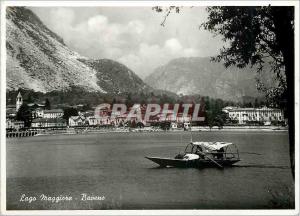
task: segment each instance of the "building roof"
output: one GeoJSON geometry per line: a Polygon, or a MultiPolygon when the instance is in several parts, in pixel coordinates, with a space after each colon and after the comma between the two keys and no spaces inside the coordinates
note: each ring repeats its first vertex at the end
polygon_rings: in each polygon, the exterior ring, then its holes
{"type": "Polygon", "coordinates": [[[13,119],[6,119],[7,122],[15,123],[22,124],[23,123],[24,125],[24,121],[21,121],[13,119]]]}
{"type": "Polygon", "coordinates": [[[263,107],[261,108],[249,108],[233,107],[227,107],[223,108],[223,111],[231,112],[242,111],[280,111],[280,109],[274,108],[263,107]]]}
{"type": "Polygon", "coordinates": [[[44,104],[32,103],[28,103],[27,106],[32,107],[34,106],[39,107],[44,107],[45,105],[44,104]]]}
{"type": "Polygon", "coordinates": [[[18,98],[22,98],[22,96],[19,90],[17,97],[18,98]]]}
{"type": "Polygon", "coordinates": [[[76,121],[83,120],[81,121],[85,120],[85,118],[81,116],[71,116],[68,118],[74,120],[72,121],[76,121]]]}
{"type": "Polygon", "coordinates": [[[50,110],[44,110],[44,114],[51,113],[63,113],[63,110],[61,109],[52,109],[50,110]]]}
{"type": "Polygon", "coordinates": [[[103,103],[105,104],[101,104],[95,107],[91,107],[94,109],[101,110],[110,110],[110,107],[111,105],[107,103],[103,103]]]}
{"type": "Polygon", "coordinates": [[[14,124],[24,124],[24,121],[13,121],[14,124]]]}

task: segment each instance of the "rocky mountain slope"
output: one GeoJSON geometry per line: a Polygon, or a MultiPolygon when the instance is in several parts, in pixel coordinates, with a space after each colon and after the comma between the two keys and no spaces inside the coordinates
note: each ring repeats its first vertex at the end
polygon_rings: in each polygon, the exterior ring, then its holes
{"type": "Polygon", "coordinates": [[[146,77],[145,82],[154,88],[165,90],[185,95],[194,94],[199,94],[216,98],[219,98],[227,100],[239,101],[242,97],[247,96],[257,97],[262,95],[256,90],[255,70],[250,68],[243,69],[239,69],[235,67],[231,67],[226,70],[221,63],[210,62],[210,58],[192,57],[190,58],[180,58],[172,60],[167,64],[156,69],[153,73],[146,77]]]}
{"type": "Polygon", "coordinates": [[[34,13],[27,8],[21,7],[7,7],[6,37],[7,59],[6,69],[7,89],[10,90],[21,88],[35,90],[33,91],[48,92],[54,90],[67,90],[75,86],[79,87],[88,91],[95,91],[105,93],[133,92],[145,90],[150,88],[136,75],[125,66],[115,61],[105,59],[97,60],[90,60],[69,49],[64,43],[62,39],[46,27],[34,13]]]}
{"type": "Polygon", "coordinates": [[[95,60],[79,59],[82,62],[94,70],[98,72],[96,73],[97,81],[97,85],[100,86],[108,92],[113,93],[132,92],[132,90],[137,91],[141,91],[145,90],[146,91],[150,90],[149,86],[145,85],[142,79],[141,79],[131,70],[124,65],[112,60],[108,59],[95,60]]]}

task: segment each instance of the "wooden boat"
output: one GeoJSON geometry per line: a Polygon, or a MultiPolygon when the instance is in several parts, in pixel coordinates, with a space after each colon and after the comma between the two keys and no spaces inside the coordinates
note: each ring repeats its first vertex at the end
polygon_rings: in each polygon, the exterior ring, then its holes
{"type": "Polygon", "coordinates": [[[190,142],[186,147],[183,154],[179,154],[175,156],[175,158],[148,157],[145,157],[162,167],[195,167],[193,168],[215,167],[224,168],[222,167],[230,166],[240,161],[239,154],[238,150],[235,144],[226,142],[190,142]]]}

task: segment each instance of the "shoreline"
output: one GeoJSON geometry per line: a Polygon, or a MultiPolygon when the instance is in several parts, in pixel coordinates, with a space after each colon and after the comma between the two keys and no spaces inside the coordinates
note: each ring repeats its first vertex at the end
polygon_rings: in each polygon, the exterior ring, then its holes
{"type": "MultiPolygon", "coordinates": [[[[34,136],[40,136],[63,135],[68,135],[91,134],[96,134],[119,133],[162,133],[162,132],[166,133],[170,133],[193,132],[274,132],[279,131],[284,132],[288,132],[288,127],[264,126],[225,126],[220,129],[217,127],[212,127],[212,128],[200,126],[198,127],[192,127],[191,130],[185,130],[182,128],[172,128],[168,130],[164,130],[160,129],[147,127],[143,128],[134,128],[136,129],[128,128],[112,128],[108,129],[100,128],[87,128],[83,129],[83,128],[79,129],[75,128],[68,128],[57,130],[46,129],[40,130],[36,130],[34,136]]],[[[29,137],[27,136],[19,136],[5,136],[8,138],[16,138],[29,137]]],[[[24,133],[24,132],[13,132],[16,133],[24,133]]]]}
{"type": "MultiPolygon", "coordinates": [[[[76,131],[75,127],[70,129],[62,131],[51,131],[51,130],[43,132],[44,133],[39,133],[34,136],[39,136],[60,135],[58,134],[65,135],[71,135],[88,134],[121,133],[162,133],[160,132],[168,133],[189,132],[190,132],[190,130],[178,129],[162,130],[154,129],[156,130],[146,129],[132,129],[130,130],[126,128],[126,129],[119,128],[109,129],[81,129],[76,131]]],[[[192,128],[191,132],[229,132],[231,131],[236,132],[240,131],[249,132],[274,132],[278,131],[283,132],[287,132],[289,128],[285,127],[266,127],[236,126],[226,126],[221,129],[214,127],[210,129],[209,127],[198,127],[192,128]]]]}

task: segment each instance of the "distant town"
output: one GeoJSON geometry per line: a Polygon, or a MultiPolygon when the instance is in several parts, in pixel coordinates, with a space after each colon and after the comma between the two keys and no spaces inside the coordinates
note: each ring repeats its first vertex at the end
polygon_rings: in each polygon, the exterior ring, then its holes
{"type": "Polygon", "coordinates": [[[147,121],[141,120],[133,116],[129,121],[127,115],[130,110],[137,109],[144,115],[146,107],[142,105],[134,105],[125,113],[114,113],[114,118],[111,117],[112,110],[106,107],[98,108],[98,112],[96,116],[95,110],[80,111],[83,105],[80,104],[72,107],[51,109],[50,103],[47,99],[44,103],[29,103],[25,104],[21,92],[19,92],[16,98],[15,105],[7,105],[6,110],[6,128],[7,132],[26,131],[31,130],[40,131],[69,129],[69,131],[76,129],[77,131],[95,128],[102,128],[109,129],[118,128],[127,129],[128,131],[137,129],[146,131],[149,130],[188,130],[193,126],[200,126],[212,128],[215,127],[221,129],[226,126],[286,126],[287,121],[284,117],[283,113],[280,109],[270,108],[264,106],[259,108],[247,107],[238,107],[230,106],[222,107],[222,115],[224,119],[221,123],[215,122],[210,125],[208,121],[198,124],[191,121],[191,114],[184,115],[182,112],[177,113],[175,119],[172,113],[167,113],[163,119],[161,113],[153,116],[147,121]]]}

